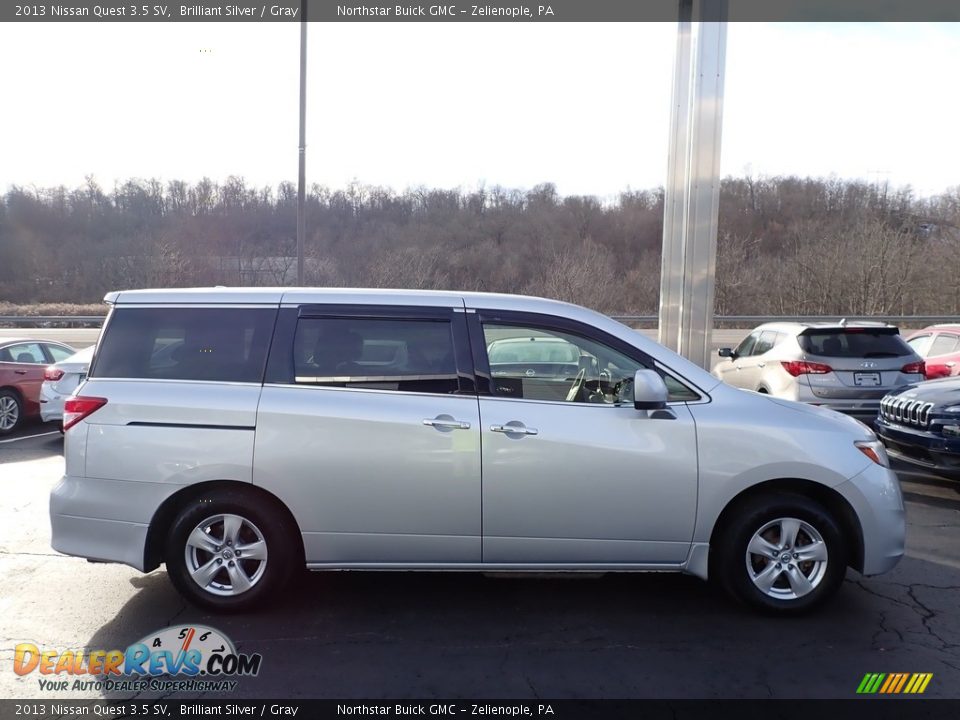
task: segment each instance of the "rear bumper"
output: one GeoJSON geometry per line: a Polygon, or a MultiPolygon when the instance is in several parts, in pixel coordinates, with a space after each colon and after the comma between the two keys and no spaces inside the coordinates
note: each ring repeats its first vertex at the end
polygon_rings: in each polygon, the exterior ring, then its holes
{"type": "Polygon", "coordinates": [[[63,415],[64,403],[67,396],[58,394],[47,386],[45,382],[41,387],[39,398],[40,415],[43,422],[62,420],[63,415]]]}
{"type": "Polygon", "coordinates": [[[960,479],[960,438],[951,438],[917,429],[907,428],[891,424],[881,418],[876,421],[876,430],[891,457],[937,474],[960,479]]]}
{"type": "Polygon", "coordinates": [[[72,516],[51,512],[52,544],[53,549],[61,553],[97,561],[122,563],[144,571],[144,555],[148,526],[143,524],[72,516]]]}
{"type": "Polygon", "coordinates": [[[117,481],[65,475],[50,494],[51,544],[54,550],[68,555],[101,561],[122,563],[143,571],[145,567],[145,552],[149,524],[163,500],[177,490],[180,486],[165,484],[125,481],[117,481]]]}
{"type": "Polygon", "coordinates": [[[798,401],[820,406],[852,416],[868,424],[872,423],[879,413],[882,397],[870,398],[842,398],[822,397],[815,394],[812,388],[808,385],[801,383],[798,387],[798,401]]]}

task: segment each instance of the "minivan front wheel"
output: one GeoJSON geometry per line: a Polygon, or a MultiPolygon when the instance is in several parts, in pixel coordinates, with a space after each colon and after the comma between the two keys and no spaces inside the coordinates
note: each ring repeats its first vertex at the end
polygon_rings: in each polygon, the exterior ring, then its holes
{"type": "Polygon", "coordinates": [[[188,502],[178,514],[169,532],[165,553],[168,574],[179,592],[196,604],[217,611],[246,610],[260,605],[279,592],[286,584],[291,574],[294,555],[283,515],[244,493],[221,490],[205,494],[188,502]]]}
{"type": "Polygon", "coordinates": [[[821,604],[837,591],[845,577],[846,555],[842,534],[830,513],[818,503],[803,496],[784,493],[759,497],[745,503],[732,520],[720,541],[718,571],[724,584],[733,595],[750,605],[762,610],[780,614],[792,614],[808,611],[821,604]]]}

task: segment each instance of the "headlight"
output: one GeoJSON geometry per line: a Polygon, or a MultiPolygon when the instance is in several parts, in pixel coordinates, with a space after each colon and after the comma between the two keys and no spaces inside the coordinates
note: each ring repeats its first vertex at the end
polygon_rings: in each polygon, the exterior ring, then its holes
{"type": "Polygon", "coordinates": [[[955,405],[957,406],[951,406],[943,409],[942,412],[949,413],[960,413],[960,405],[955,405]]]}
{"type": "Polygon", "coordinates": [[[877,440],[870,441],[854,441],[855,447],[874,462],[879,465],[886,468],[890,467],[889,459],[885,449],[881,441],[877,440]]]}

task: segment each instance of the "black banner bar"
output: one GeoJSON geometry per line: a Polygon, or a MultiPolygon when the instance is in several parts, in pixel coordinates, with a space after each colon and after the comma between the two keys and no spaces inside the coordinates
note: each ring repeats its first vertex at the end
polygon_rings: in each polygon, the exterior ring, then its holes
{"type": "MultiPolygon", "coordinates": [[[[357,0],[326,0],[271,2],[192,0],[181,3],[158,0],[102,0],[95,2],[64,0],[60,2],[0,2],[0,22],[299,22],[304,19],[321,22],[676,22],[680,0],[579,0],[496,1],[475,3],[364,2],[357,0]]],[[[807,22],[812,21],[960,21],[960,4],[952,0],[729,0],[728,20],[733,21],[807,22]]],[[[700,0],[693,2],[694,20],[699,19],[700,0]]],[[[716,5],[708,2],[702,6],[708,10],[716,5]]]]}
{"type": "Polygon", "coordinates": [[[960,716],[960,700],[942,700],[923,698],[872,698],[842,700],[468,700],[243,700],[132,699],[128,700],[0,700],[0,720],[31,718],[35,720],[87,718],[149,718],[174,720],[204,718],[255,718],[317,720],[376,717],[385,718],[469,718],[473,720],[496,718],[535,718],[558,720],[593,718],[608,720],[790,720],[830,719],[873,720],[953,719],[960,716]]]}

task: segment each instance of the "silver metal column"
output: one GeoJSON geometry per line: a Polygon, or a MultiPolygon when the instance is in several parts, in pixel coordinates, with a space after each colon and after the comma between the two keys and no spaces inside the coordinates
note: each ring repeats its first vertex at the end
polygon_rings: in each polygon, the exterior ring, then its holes
{"type": "Polygon", "coordinates": [[[667,181],[666,186],[658,341],[704,367],[709,367],[713,324],[714,283],[719,195],[723,87],[727,22],[727,0],[680,0],[680,15],[675,63],[667,181]]]}
{"type": "Polygon", "coordinates": [[[307,65],[306,61],[307,25],[307,0],[302,0],[300,6],[301,15],[300,34],[300,73],[299,96],[299,137],[298,154],[299,158],[298,175],[297,222],[297,286],[304,287],[304,254],[306,229],[305,222],[305,128],[306,106],[306,77],[307,65]]]}

